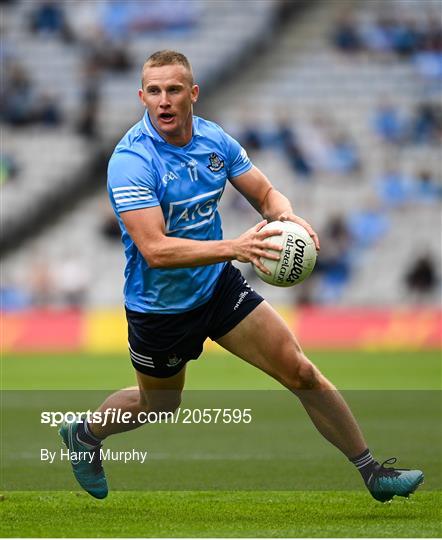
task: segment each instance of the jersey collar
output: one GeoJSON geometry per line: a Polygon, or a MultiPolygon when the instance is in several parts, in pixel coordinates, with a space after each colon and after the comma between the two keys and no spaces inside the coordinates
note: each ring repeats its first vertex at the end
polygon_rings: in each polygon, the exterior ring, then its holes
{"type": "MultiPolygon", "coordinates": [[[[149,116],[147,110],[146,110],[143,116],[141,124],[142,124],[142,131],[154,140],[160,142],[167,143],[159,134],[156,130],[152,124],[149,116]]],[[[201,135],[198,125],[198,118],[193,115],[192,122],[192,129],[193,137],[201,135]]]]}

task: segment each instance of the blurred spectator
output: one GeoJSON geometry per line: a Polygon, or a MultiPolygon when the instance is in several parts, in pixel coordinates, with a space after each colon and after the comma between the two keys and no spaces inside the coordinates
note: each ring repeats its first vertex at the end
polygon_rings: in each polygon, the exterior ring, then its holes
{"type": "Polygon", "coordinates": [[[373,128],[377,136],[383,141],[397,144],[406,140],[414,144],[427,144],[436,143],[442,140],[442,107],[438,103],[424,102],[417,105],[410,118],[401,117],[396,105],[389,101],[383,100],[377,107],[374,113],[373,120],[373,128]]]}
{"type": "Polygon", "coordinates": [[[438,282],[438,278],[435,264],[431,255],[427,254],[418,257],[417,259],[413,261],[410,267],[406,272],[404,279],[406,285],[410,293],[414,295],[416,300],[425,300],[433,294],[438,282]]]}
{"type": "Polygon", "coordinates": [[[436,202],[442,200],[442,187],[441,183],[437,181],[429,170],[424,169],[419,171],[416,177],[412,190],[413,199],[419,202],[436,202]]]}
{"type": "Polygon", "coordinates": [[[100,16],[101,22],[100,24],[103,32],[112,39],[126,38],[129,33],[130,23],[131,17],[130,2],[126,0],[108,0],[100,4],[101,12],[100,16]]]}
{"type": "Polygon", "coordinates": [[[77,124],[77,130],[79,134],[91,139],[97,138],[98,134],[97,128],[98,112],[98,102],[94,102],[84,101],[81,106],[81,107],[77,124]]]}
{"type": "Polygon", "coordinates": [[[399,143],[402,137],[403,130],[404,126],[397,107],[391,102],[385,100],[379,103],[375,111],[373,121],[373,127],[376,135],[383,141],[390,143],[399,143]]]}
{"type": "Polygon", "coordinates": [[[128,42],[122,39],[111,38],[104,32],[99,29],[94,27],[82,41],[82,46],[85,64],[92,66],[97,70],[101,70],[115,72],[124,72],[131,68],[132,64],[128,48],[128,42]]]}
{"type": "Polygon", "coordinates": [[[28,269],[28,274],[25,278],[27,293],[23,293],[25,297],[29,296],[32,306],[37,307],[51,307],[55,306],[79,308],[84,306],[86,301],[90,282],[89,273],[85,264],[74,255],[67,255],[60,261],[55,263],[50,261],[47,256],[41,254],[37,254],[35,259],[28,269]]]}
{"type": "Polygon", "coordinates": [[[83,87],[81,95],[81,99],[80,110],[78,115],[77,128],[78,133],[93,140],[98,136],[98,126],[97,126],[101,94],[101,74],[100,67],[92,62],[86,63],[83,67],[83,87]]]}
{"type": "Polygon", "coordinates": [[[311,176],[313,171],[303,151],[298,142],[296,134],[285,119],[280,119],[277,130],[276,137],[276,141],[283,151],[294,172],[300,176],[306,178],[311,176]]]}
{"type": "Polygon", "coordinates": [[[49,127],[54,127],[60,125],[62,122],[62,116],[59,104],[55,96],[49,93],[45,93],[39,97],[36,106],[36,120],[42,124],[49,127]]]}
{"type": "Polygon", "coordinates": [[[126,0],[108,0],[100,4],[101,12],[100,17],[101,21],[100,24],[103,32],[112,39],[124,39],[128,36],[130,29],[131,11],[130,6],[130,2],[126,0]]]}
{"type": "Polygon", "coordinates": [[[321,235],[321,244],[322,248],[317,260],[315,271],[322,276],[319,288],[319,293],[320,301],[325,302],[333,302],[338,300],[341,296],[345,287],[349,281],[351,276],[351,244],[352,238],[346,222],[343,216],[338,214],[330,217],[321,235]]]}
{"type": "Polygon", "coordinates": [[[415,14],[408,14],[399,9],[390,9],[393,4],[387,4],[379,16],[372,15],[367,18],[355,19],[350,15],[343,15],[337,23],[332,38],[333,45],[343,53],[354,53],[360,51],[369,51],[381,57],[395,55],[399,58],[412,59],[418,72],[425,78],[438,79],[442,78],[442,27],[439,7],[433,17],[429,10],[427,20],[422,19],[422,10],[416,10],[415,14]]]}
{"type": "Polygon", "coordinates": [[[387,208],[402,207],[409,204],[419,202],[425,203],[438,202],[442,197],[442,185],[435,179],[433,174],[429,170],[425,169],[420,170],[415,177],[407,177],[395,166],[386,169],[377,180],[377,192],[380,199],[387,208]]]}
{"type": "Polygon", "coordinates": [[[156,0],[147,2],[131,1],[131,16],[130,27],[132,31],[143,32],[155,30],[175,30],[184,31],[192,29],[198,23],[201,13],[200,4],[194,1],[178,2],[175,0],[156,0]]]}
{"type": "Polygon", "coordinates": [[[106,205],[103,205],[103,219],[101,228],[101,232],[107,239],[112,240],[121,240],[121,231],[116,217],[112,209],[107,203],[106,205]]]}
{"type": "Polygon", "coordinates": [[[331,123],[326,114],[321,112],[316,114],[311,121],[303,125],[300,134],[300,143],[305,153],[310,164],[315,171],[322,171],[327,170],[328,166],[329,152],[329,134],[331,130],[331,123]]]}
{"type": "Polygon", "coordinates": [[[313,171],[332,173],[346,175],[359,170],[361,166],[358,148],[345,130],[331,119],[326,112],[321,112],[316,114],[309,123],[304,124],[300,130],[299,142],[299,146],[303,153],[305,159],[308,163],[313,171]]]}
{"type": "Polygon", "coordinates": [[[355,144],[348,135],[342,132],[337,132],[330,135],[329,142],[328,155],[326,169],[329,172],[341,174],[345,175],[356,172],[360,169],[360,162],[358,150],[355,144]]]}
{"type": "Polygon", "coordinates": [[[53,271],[54,280],[57,297],[63,306],[77,308],[84,307],[87,298],[89,283],[89,275],[85,263],[74,256],[66,256],[64,259],[54,266],[53,271]]]}
{"type": "Polygon", "coordinates": [[[364,207],[351,213],[348,222],[349,230],[356,248],[369,248],[376,244],[379,240],[385,236],[389,228],[389,221],[387,216],[380,207],[378,202],[374,200],[368,200],[364,207]]]}
{"type": "Polygon", "coordinates": [[[241,141],[242,146],[246,149],[247,152],[251,152],[258,151],[262,149],[264,145],[263,136],[258,128],[248,123],[244,128],[242,132],[239,137],[241,141]]]}
{"type": "Polygon", "coordinates": [[[8,182],[16,177],[19,169],[16,161],[14,157],[8,154],[2,153],[0,156],[0,186],[8,182]]]}
{"type": "Polygon", "coordinates": [[[410,193],[410,187],[408,181],[401,172],[398,167],[392,166],[384,170],[376,181],[376,188],[379,198],[385,206],[391,208],[404,206],[409,201],[410,193]]]}
{"type": "Polygon", "coordinates": [[[260,130],[248,122],[240,137],[240,141],[247,151],[258,151],[268,147],[277,147],[283,152],[291,167],[296,174],[303,178],[310,178],[318,171],[346,175],[360,171],[361,163],[358,148],[348,133],[339,126],[335,125],[329,116],[325,113],[318,113],[313,117],[312,121],[301,126],[298,134],[285,116],[279,112],[276,119],[276,130],[266,133],[260,130]]]}
{"type": "Polygon", "coordinates": [[[420,44],[420,33],[415,22],[412,17],[404,17],[398,19],[392,29],[392,45],[395,52],[400,56],[407,58],[411,56],[415,50],[417,50],[420,44]]]}
{"type": "Polygon", "coordinates": [[[357,26],[353,17],[351,14],[343,13],[335,24],[332,35],[332,41],[336,48],[337,48],[342,52],[351,54],[359,51],[361,47],[361,41],[358,33],[357,26]]]}
{"type": "Polygon", "coordinates": [[[104,32],[112,39],[126,38],[129,34],[135,32],[139,33],[158,30],[163,31],[173,30],[186,31],[193,28],[199,22],[201,11],[201,4],[193,1],[179,2],[175,0],[151,0],[147,1],[133,0],[108,0],[101,5],[101,26],[104,32]]]}
{"type": "Polygon", "coordinates": [[[442,141],[442,108],[440,104],[424,103],[420,103],[416,108],[411,124],[411,134],[410,132],[411,141],[415,143],[436,143],[442,141]]]}
{"type": "Polygon", "coordinates": [[[390,30],[392,22],[388,16],[385,15],[377,19],[368,20],[363,23],[357,22],[359,23],[355,26],[360,33],[363,44],[362,48],[375,54],[384,55],[387,53],[391,53],[393,44],[392,42],[390,30]]]}
{"type": "Polygon", "coordinates": [[[30,27],[33,32],[45,35],[56,35],[61,37],[66,42],[72,42],[74,37],[65,15],[62,3],[55,0],[45,0],[40,2],[33,10],[30,15],[30,27]]]}
{"type": "Polygon", "coordinates": [[[8,124],[17,127],[38,123],[48,126],[54,126],[59,125],[62,121],[62,117],[59,105],[55,97],[49,93],[39,95],[36,91],[28,72],[22,66],[17,63],[12,63],[7,66],[1,92],[2,104],[0,111],[2,120],[8,124]]]}
{"type": "Polygon", "coordinates": [[[45,258],[38,255],[29,269],[29,275],[26,281],[29,288],[33,306],[38,307],[42,307],[50,305],[53,303],[55,291],[53,275],[49,264],[45,258]]]}
{"type": "Polygon", "coordinates": [[[10,38],[10,28],[6,24],[4,19],[0,17],[0,37],[1,41],[0,54],[0,60],[3,71],[9,63],[16,62],[17,60],[17,54],[15,45],[14,40],[10,38]]]}
{"type": "Polygon", "coordinates": [[[424,79],[438,81],[442,79],[442,47],[440,37],[435,37],[427,36],[424,41],[424,45],[421,50],[416,52],[413,58],[413,63],[418,74],[424,79]]]}
{"type": "Polygon", "coordinates": [[[6,283],[3,281],[0,286],[0,311],[15,311],[25,309],[32,305],[32,301],[30,295],[22,288],[14,284],[10,283],[6,283]]]}
{"type": "Polygon", "coordinates": [[[37,102],[37,96],[29,75],[27,71],[17,63],[10,63],[5,70],[1,92],[1,114],[2,120],[9,124],[16,126],[26,125],[34,121],[37,102]]]}

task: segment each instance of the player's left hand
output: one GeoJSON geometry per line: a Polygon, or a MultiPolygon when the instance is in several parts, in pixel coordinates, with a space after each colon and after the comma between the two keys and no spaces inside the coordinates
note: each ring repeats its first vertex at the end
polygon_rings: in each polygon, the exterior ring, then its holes
{"type": "Polygon", "coordinates": [[[320,245],[319,238],[317,234],[314,230],[309,223],[302,218],[292,213],[288,212],[283,212],[278,218],[279,221],[291,221],[298,224],[302,226],[306,229],[310,236],[313,240],[315,244],[316,250],[319,251],[320,249],[320,245]]]}

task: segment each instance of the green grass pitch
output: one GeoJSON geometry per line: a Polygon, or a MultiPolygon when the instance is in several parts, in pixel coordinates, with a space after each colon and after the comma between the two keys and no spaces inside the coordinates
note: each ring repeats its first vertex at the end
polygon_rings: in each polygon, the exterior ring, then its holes
{"type": "MultiPolygon", "coordinates": [[[[378,403],[369,410],[363,410],[367,431],[388,435],[392,418],[397,429],[406,429],[411,422],[417,433],[407,451],[397,453],[402,458],[413,455],[422,447],[422,458],[426,464],[427,481],[410,500],[396,498],[391,504],[378,504],[363,489],[337,490],[320,490],[322,477],[327,471],[327,456],[334,456],[335,452],[319,440],[312,439],[312,450],[294,470],[297,476],[304,475],[305,489],[215,490],[209,484],[205,490],[166,491],[160,487],[161,475],[151,479],[154,490],[149,489],[149,476],[143,489],[122,491],[112,490],[105,501],[96,501],[75,487],[68,463],[64,464],[66,473],[66,491],[41,490],[36,481],[32,491],[4,490],[0,498],[0,536],[9,537],[440,537],[442,533],[442,500],[440,488],[440,455],[433,456],[440,450],[441,409],[436,407],[430,418],[420,418],[420,403],[416,403],[413,418],[404,418],[400,407],[382,415],[392,407],[393,402],[378,403]],[[433,440],[427,426],[434,426],[433,440]]],[[[338,387],[345,390],[389,391],[408,390],[412,396],[420,397],[418,390],[435,395],[441,386],[441,352],[312,352],[309,356],[338,387]]],[[[132,369],[126,355],[2,355],[1,388],[20,390],[58,390],[119,388],[134,384],[132,369]]],[[[280,388],[271,379],[231,356],[219,353],[206,353],[200,360],[189,364],[186,388],[208,390],[231,389],[263,390],[280,388]]],[[[2,469],[11,464],[32,477],[32,469],[26,469],[20,461],[15,464],[2,457],[2,469]]],[[[357,473],[342,459],[338,467],[356,481],[357,473]]],[[[195,463],[203,471],[210,471],[211,463],[195,463]]],[[[293,448],[303,447],[303,437],[293,442],[293,448]]],[[[133,433],[137,436],[150,432],[147,427],[133,433]]],[[[121,441],[132,435],[119,435],[121,441]]],[[[224,465],[213,461],[213,467],[224,465]]],[[[2,417],[2,426],[9,420],[2,417]]]]}

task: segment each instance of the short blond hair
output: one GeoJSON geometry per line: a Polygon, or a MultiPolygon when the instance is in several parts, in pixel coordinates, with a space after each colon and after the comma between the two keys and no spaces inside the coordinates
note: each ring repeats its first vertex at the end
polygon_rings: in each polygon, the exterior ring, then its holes
{"type": "Polygon", "coordinates": [[[189,73],[189,78],[191,86],[194,84],[193,73],[191,65],[189,61],[185,55],[176,51],[167,49],[154,52],[148,57],[143,66],[141,76],[141,83],[143,87],[144,81],[144,72],[146,68],[151,67],[160,67],[168,65],[181,65],[186,68],[189,73]]]}

